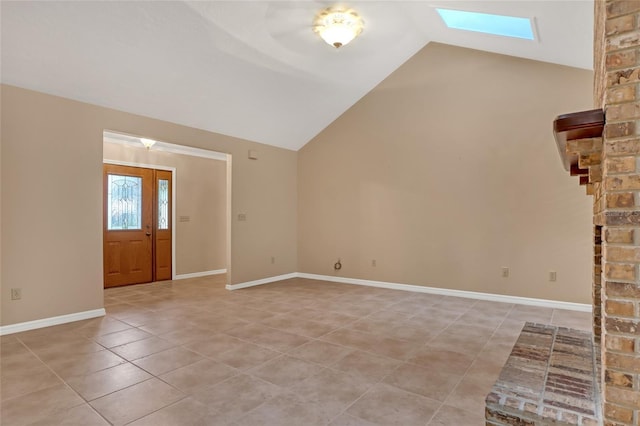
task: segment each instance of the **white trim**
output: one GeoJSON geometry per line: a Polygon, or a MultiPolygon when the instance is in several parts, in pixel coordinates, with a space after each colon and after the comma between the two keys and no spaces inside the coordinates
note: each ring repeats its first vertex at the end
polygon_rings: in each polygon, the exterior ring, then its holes
{"type": "Polygon", "coordinates": [[[299,275],[297,272],[272,277],[236,284],[227,284],[226,287],[227,290],[235,290],[250,287],[266,284],[273,282],[294,278],[298,277],[299,275]]]}
{"type": "Polygon", "coordinates": [[[227,275],[226,285],[231,285],[232,267],[231,257],[232,259],[231,244],[232,218],[232,155],[227,153],[226,172],[226,244],[225,250],[226,256],[226,264],[228,272],[227,275]]]}
{"type": "Polygon", "coordinates": [[[104,316],[106,313],[104,308],[80,312],[47,318],[30,321],[3,326],[0,326],[0,336],[46,327],[72,322],[104,316]]]}
{"type": "Polygon", "coordinates": [[[319,280],[342,283],[368,286],[415,292],[426,293],[483,300],[536,306],[585,312],[592,312],[592,306],[588,304],[584,304],[533,298],[487,293],[459,290],[404,284],[350,278],[303,273],[297,273],[296,276],[300,278],[319,280]]]}
{"type": "Polygon", "coordinates": [[[293,273],[225,286],[227,290],[235,290],[269,283],[292,278],[300,278],[333,282],[367,286],[422,293],[426,293],[491,301],[517,304],[585,312],[591,312],[593,307],[589,304],[585,304],[533,298],[487,293],[424,286],[360,279],[295,272],[293,273]]]}
{"type": "Polygon", "coordinates": [[[192,273],[174,275],[173,280],[179,280],[184,279],[201,277],[220,274],[225,274],[227,271],[227,269],[220,269],[216,270],[212,270],[192,273]]]}
{"type": "Polygon", "coordinates": [[[131,167],[137,167],[153,169],[168,171],[175,173],[177,167],[172,167],[168,166],[152,164],[147,163],[131,162],[117,160],[107,159],[103,159],[103,164],[107,164],[124,166],[131,167]]]}
{"type": "MultiPolygon", "coordinates": [[[[182,145],[159,141],[156,140],[156,143],[152,146],[151,150],[156,151],[167,152],[205,158],[223,161],[227,162],[227,154],[215,151],[203,149],[182,145]]],[[[103,131],[103,138],[104,142],[135,147],[144,149],[140,141],[141,137],[107,130],[103,131]]]]}

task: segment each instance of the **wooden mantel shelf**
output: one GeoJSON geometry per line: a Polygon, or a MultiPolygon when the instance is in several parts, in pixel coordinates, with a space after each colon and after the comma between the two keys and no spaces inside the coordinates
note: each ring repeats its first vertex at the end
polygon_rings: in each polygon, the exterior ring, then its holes
{"type": "Polygon", "coordinates": [[[601,138],[605,122],[605,117],[602,109],[591,110],[561,115],[554,120],[554,134],[557,146],[564,168],[573,175],[583,175],[577,170],[582,170],[577,163],[579,159],[577,154],[567,152],[567,141],[595,138],[601,138]]]}

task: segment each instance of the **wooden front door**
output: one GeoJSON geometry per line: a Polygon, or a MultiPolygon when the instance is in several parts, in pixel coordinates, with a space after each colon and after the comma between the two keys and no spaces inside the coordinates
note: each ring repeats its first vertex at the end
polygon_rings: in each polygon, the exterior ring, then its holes
{"type": "Polygon", "coordinates": [[[171,172],[135,167],[105,164],[103,174],[104,211],[103,216],[104,266],[104,288],[110,287],[171,279],[171,172]]]}

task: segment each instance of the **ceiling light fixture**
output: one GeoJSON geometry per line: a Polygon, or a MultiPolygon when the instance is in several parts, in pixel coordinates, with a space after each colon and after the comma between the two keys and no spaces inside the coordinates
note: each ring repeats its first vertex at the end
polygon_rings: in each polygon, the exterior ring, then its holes
{"type": "Polygon", "coordinates": [[[157,142],[154,140],[149,139],[145,138],[140,138],[140,141],[144,147],[148,150],[157,142]]]}
{"type": "Polygon", "coordinates": [[[362,19],[354,10],[341,7],[329,7],[319,12],[314,20],[313,29],[325,42],[337,48],[346,45],[362,32],[364,23],[362,19]]]}

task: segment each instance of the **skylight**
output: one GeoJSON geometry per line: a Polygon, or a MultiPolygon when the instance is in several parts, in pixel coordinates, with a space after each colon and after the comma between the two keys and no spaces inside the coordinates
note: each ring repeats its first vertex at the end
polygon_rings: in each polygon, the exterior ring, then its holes
{"type": "Polygon", "coordinates": [[[525,18],[464,11],[436,8],[442,19],[449,28],[480,32],[497,35],[531,40],[535,39],[532,27],[531,19],[525,18]]]}

